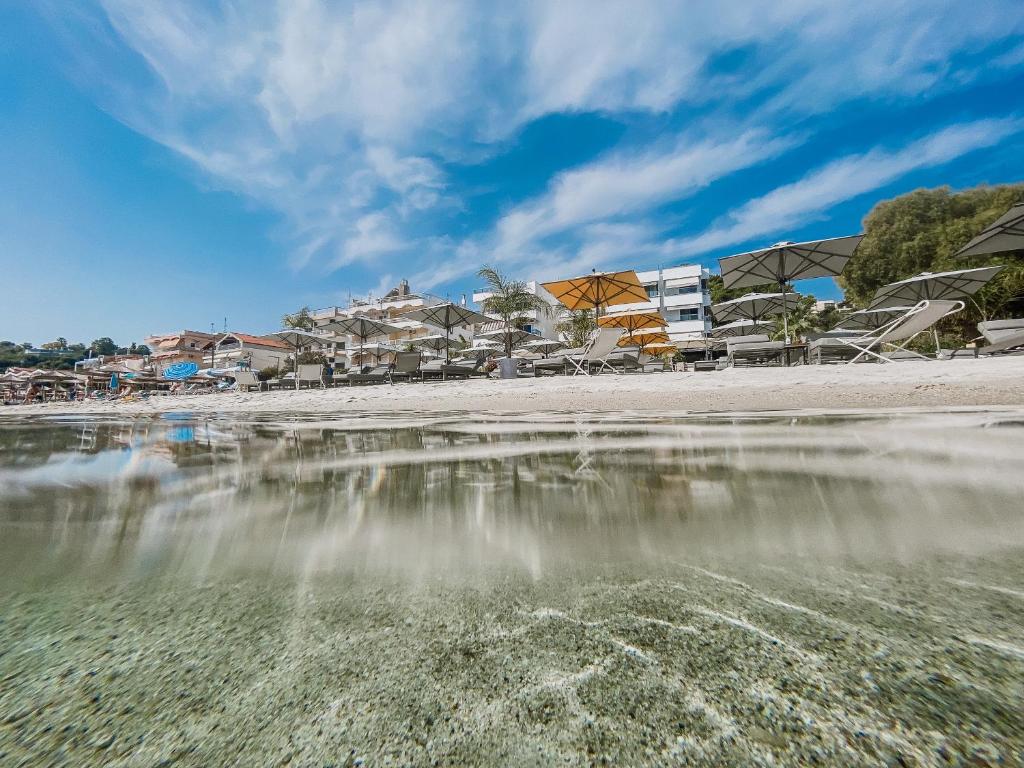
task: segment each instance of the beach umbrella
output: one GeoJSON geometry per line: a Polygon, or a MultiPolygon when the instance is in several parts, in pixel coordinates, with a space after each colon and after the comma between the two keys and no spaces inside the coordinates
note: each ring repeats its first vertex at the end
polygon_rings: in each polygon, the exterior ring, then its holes
{"type": "MultiPolygon", "coordinates": [[[[417,320],[443,329],[447,338],[455,327],[473,325],[490,322],[492,318],[462,305],[447,302],[416,309],[403,314],[402,317],[417,320]]],[[[450,362],[450,350],[446,346],[446,361],[450,362]]]]}
{"type": "Polygon", "coordinates": [[[296,373],[295,384],[295,388],[299,390],[299,381],[297,375],[297,361],[299,350],[302,346],[313,345],[320,345],[324,343],[324,337],[313,334],[309,332],[297,329],[284,329],[267,335],[267,338],[274,338],[293,346],[294,350],[293,363],[293,372],[296,373]]]}
{"type": "Polygon", "coordinates": [[[775,329],[772,324],[756,320],[740,319],[732,322],[717,326],[710,331],[711,335],[718,339],[756,334],[770,333],[775,329]]]}
{"type": "Polygon", "coordinates": [[[330,331],[330,332],[354,337],[358,339],[360,345],[364,345],[368,337],[398,333],[404,330],[396,326],[364,316],[356,316],[332,320],[317,327],[330,331]]]}
{"type": "Polygon", "coordinates": [[[493,350],[500,349],[503,345],[499,342],[488,338],[477,337],[472,340],[469,348],[475,350],[493,350]]]}
{"type": "MultiPolygon", "coordinates": [[[[711,309],[716,321],[724,323],[739,319],[758,321],[766,317],[782,314],[787,294],[782,293],[749,293],[738,298],[714,304],[711,309]]],[[[788,295],[797,299],[801,298],[800,294],[794,293],[788,295]]]]}
{"type": "Polygon", "coordinates": [[[788,282],[804,279],[840,275],[862,239],[863,234],[843,237],[796,243],[786,241],[775,244],[767,248],[731,256],[719,260],[722,279],[726,288],[777,284],[783,294],[782,305],[785,337],[788,343],[787,293],[788,282]]]}
{"type": "Polygon", "coordinates": [[[658,310],[636,310],[631,311],[605,314],[597,319],[597,323],[600,327],[621,328],[628,334],[641,330],[647,329],[664,328],[667,322],[658,310]]]}
{"type": "Polygon", "coordinates": [[[527,341],[536,340],[542,338],[537,334],[518,328],[500,329],[484,333],[479,336],[497,342],[499,347],[518,346],[527,341]]]}
{"type": "Polygon", "coordinates": [[[678,336],[674,338],[670,338],[670,343],[676,346],[680,350],[703,350],[706,352],[712,347],[724,342],[724,340],[714,339],[710,338],[706,333],[702,332],[697,334],[682,336],[678,336]]]}
{"type": "Polygon", "coordinates": [[[522,347],[531,352],[539,352],[546,358],[550,352],[563,348],[565,346],[564,342],[543,338],[525,342],[522,347]]]}
{"type": "Polygon", "coordinates": [[[894,306],[854,311],[844,315],[838,323],[835,329],[842,330],[874,330],[904,314],[913,307],[907,306],[894,306]]]}
{"type": "Polygon", "coordinates": [[[1024,250],[1024,201],[1013,206],[1004,214],[986,228],[957,252],[956,256],[960,257],[995,253],[1018,250],[1024,250]]]}
{"type": "Polygon", "coordinates": [[[378,342],[374,342],[360,345],[350,350],[350,356],[353,357],[361,356],[365,354],[370,354],[374,356],[375,364],[379,364],[380,356],[397,350],[392,346],[378,342]]]}
{"type": "Polygon", "coordinates": [[[915,276],[880,287],[872,299],[869,309],[902,306],[912,306],[923,300],[935,300],[958,299],[972,295],[995,276],[1003,267],[999,265],[994,266],[935,273],[925,272],[915,276]]]}
{"type": "Polygon", "coordinates": [[[570,310],[593,309],[598,312],[604,307],[634,303],[647,303],[649,299],[645,288],[640,282],[634,269],[610,273],[593,272],[579,277],[543,283],[542,286],[557,300],[570,310]]]}
{"type": "Polygon", "coordinates": [[[678,345],[671,342],[656,342],[647,345],[646,350],[648,354],[658,356],[671,353],[671,354],[675,354],[679,349],[678,345]]]}
{"type": "Polygon", "coordinates": [[[641,352],[645,352],[648,345],[669,342],[669,335],[664,331],[645,330],[629,334],[623,335],[617,345],[622,347],[631,346],[637,346],[641,352]]]}
{"type": "Polygon", "coordinates": [[[435,352],[448,349],[450,338],[446,335],[435,334],[412,339],[411,342],[414,346],[420,347],[435,352]]]}
{"type": "Polygon", "coordinates": [[[167,367],[163,370],[162,377],[167,380],[183,380],[195,375],[198,371],[198,365],[193,362],[178,362],[167,367]]]}

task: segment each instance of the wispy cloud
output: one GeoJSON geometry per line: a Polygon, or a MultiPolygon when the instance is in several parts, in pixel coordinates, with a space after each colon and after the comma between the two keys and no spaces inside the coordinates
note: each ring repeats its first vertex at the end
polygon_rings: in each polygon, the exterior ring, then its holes
{"type": "Polygon", "coordinates": [[[836,204],[880,188],[916,170],[944,164],[973,151],[992,146],[1009,136],[1024,130],[1024,119],[980,120],[952,126],[913,142],[899,150],[874,149],[866,153],[843,157],[813,171],[799,181],[780,187],[747,203],[697,236],[667,241],[663,252],[680,258],[707,252],[717,248],[744,242],[756,237],[781,233],[798,224],[819,216],[836,204]]]}

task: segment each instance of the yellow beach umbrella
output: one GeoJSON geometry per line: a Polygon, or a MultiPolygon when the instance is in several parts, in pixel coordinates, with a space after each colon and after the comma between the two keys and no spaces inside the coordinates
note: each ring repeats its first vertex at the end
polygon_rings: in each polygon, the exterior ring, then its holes
{"type": "Polygon", "coordinates": [[[611,273],[593,273],[574,278],[543,283],[542,286],[560,302],[570,310],[593,309],[598,310],[603,307],[650,301],[646,290],[640,282],[634,269],[611,273]]]}
{"type": "Polygon", "coordinates": [[[646,352],[649,345],[669,342],[669,335],[664,331],[658,331],[647,330],[639,332],[625,335],[619,340],[619,346],[638,346],[641,352],[646,352]]]}
{"type": "Polygon", "coordinates": [[[659,312],[651,310],[637,310],[628,312],[612,313],[600,317],[597,322],[600,327],[621,328],[628,334],[632,334],[638,331],[646,329],[664,328],[666,323],[665,319],[659,312]]]}
{"type": "Polygon", "coordinates": [[[659,356],[666,354],[675,354],[678,350],[678,345],[668,342],[656,342],[647,345],[645,351],[650,354],[659,356]]]}

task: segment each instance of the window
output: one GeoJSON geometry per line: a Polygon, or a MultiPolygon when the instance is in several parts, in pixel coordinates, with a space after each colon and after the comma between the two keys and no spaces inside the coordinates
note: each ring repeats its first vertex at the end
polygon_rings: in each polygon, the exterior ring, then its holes
{"type": "Polygon", "coordinates": [[[648,297],[652,299],[659,297],[658,284],[656,283],[647,285],[645,287],[648,297]]]}
{"type": "Polygon", "coordinates": [[[671,321],[683,321],[700,320],[700,311],[698,307],[691,307],[682,309],[669,313],[668,319],[671,321]]]}

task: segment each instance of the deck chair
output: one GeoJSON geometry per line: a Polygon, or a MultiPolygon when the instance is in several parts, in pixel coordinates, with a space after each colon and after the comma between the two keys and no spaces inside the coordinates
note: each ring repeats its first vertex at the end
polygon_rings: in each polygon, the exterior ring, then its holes
{"type": "Polygon", "coordinates": [[[1012,354],[1018,352],[1024,352],[1024,319],[1010,319],[1006,320],[986,321],[978,324],[977,328],[988,345],[977,350],[979,355],[1003,354],[1012,354]]]}
{"type": "Polygon", "coordinates": [[[916,359],[930,360],[927,356],[905,348],[911,341],[922,333],[931,330],[938,321],[963,309],[965,305],[963,301],[935,300],[923,300],[900,316],[872,331],[859,335],[834,337],[837,341],[856,350],[857,354],[847,361],[849,365],[869,356],[881,362],[893,362],[898,359],[908,359],[904,352],[916,359]]]}
{"type": "Polygon", "coordinates": [[[312,364],[300,364],[296,375],[297,385],[299,389],[304,382],[311,386],[317,383],[321,388],[325,388],[324,377],[324,370],[322,365],[312,364]]]}
{"type": "Polygon", "coordinates": [[[727,358],[728,365],[737,366],[741,364],[752,365],[766,365],[774,361],[780,362],[785,350],[785,344],[781,341],[771,341],[766,333],[733,337],[727,340],[727,358]]]}
{"type": "Polygon", "coordinates": [[[579,358],[567,357],[568,364],[571,368],[569,375],[592,375],[591,367],[596,364],[598,373],[606,370],[616,374],[620,372],[609,362],[609,358],[618,348],[618,343],[624,333],[623,329],[615,328],[601,328],[593,341],[584,353],[579,358]]]}
{"type": "Polygon", "coordinates": [[[249,391],[254,387],[258,389],[262,388],[261,383],[255,374],[251,371],[238,371],[233,376],[236,387],[240,391],[249,391]]]}
{"type": "Polygon", "coordinates": [[[355,373],[347,375],[346,380],[350,386],[357,384],[382,384],[389,381],[390,365],[379,365],[365,373],[355,373]]]}
{"type": "Polygon", "coordinates": [[[547,372],[568,374],[569,358],[578,358],[585,354],[592,342],[582,347],[562,350],[559,355],[534,361],[533,368],[534,377],[538,377],[547,372]]]}
{"type": "Polygon", "coordinates": [[[386,377],[390,384],[394,384],[395,380],[410,381],[420,375],[421,353],[417,352],[398,352],[396,355],[396,360],[394,368],[389,370],[386,377]]]}

